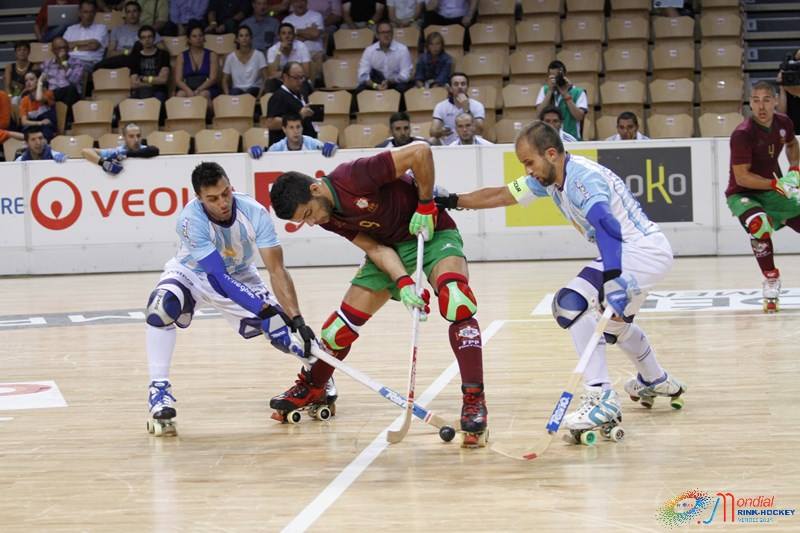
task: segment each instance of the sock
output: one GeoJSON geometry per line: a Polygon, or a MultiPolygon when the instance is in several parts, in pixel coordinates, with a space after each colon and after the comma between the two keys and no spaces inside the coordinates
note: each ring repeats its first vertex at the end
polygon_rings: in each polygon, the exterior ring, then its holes
{"type": "Polygon", "coordinates": [[[631,323],[627,329],[618,339],[616,344],[628,357],[633,363],[641,377],[645,380],[649,382],[655,381],[664,376],[665,372],[658,362],[655,352],[649,342],[644,332],[638,325],[631,323]]]}
{"type": "Polygon", "coordinates": [[[451,323],[449,329],[449,338],[452,350],[458,362],[462,383],[468,383],[483,384],[482,343],[479,322],[473,317],[468,318],[459,322],[451,323]]]}
{"type": "Polygon", "coordinates": [[[800,216],[790,219],[786,220],[785,225],[791,228],[795,231],[799,233],[800,233],[800,216]]]}
{"type": "MultiPolygon", "coordinates": [[[[584,384],[591,386],[601,386],[603,390],[607,390],[611,388],[611,384],[605,355],[606,341],[601,338],[584,372],[584,384]]],[[[579,358],[592,335],[597,324],[597,319],[589,314],[585,314],[568,328],[579,358]]]]}
{"type": "Polygon", "coordinates": [[[168,380],[171,361],[176,342],[177,332],[174,325],[163,328],[159,328],[148,325],[146,327],[146,347],[148,362],[149,375],[151,381],[164,381],[168,380]]]}
{"type": "Polygon", "coordinates": [[[769,236],[765,239],[751,239],[751,246],[756,259],[762,272],[762,274],[775,269],[772,241],[769,236]]]}
{"type": "MultiPolygon", "coordinates": [[[[370,319],[372,315],[362,312],[347,304],[342,302],[337,314],[357,333],[360,328],[370,319]]],[[[324,386],[332,375],[335,369],[322,361],[318,361],[311,367],[311,382],[317,386],[324,386]]],[[[344,349],[338,350],[333,350],[332,353],[337,359],[344,360],[353,345],[348,345],[344,349]]]]}

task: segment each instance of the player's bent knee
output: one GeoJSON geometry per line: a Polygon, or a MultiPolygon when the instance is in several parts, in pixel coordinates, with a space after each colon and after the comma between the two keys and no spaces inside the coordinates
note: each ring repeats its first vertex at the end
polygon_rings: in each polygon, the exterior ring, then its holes
{"type": "Polygon", "coordinates": [[[469,286],[467,278],[460,274],[451,272],[440,275],[437,281],[437,290],[440,314],[449,322],[460,322],[468,319],[475,315],[477,311],[477,302],[473,292],[469,286]]]}
{"type": "Polygon", "coordinates": [[[570,327],[585,313],[589,306],[588,302],[584,296],[572,289],[564,287],[557,292],[552,302],[552,313],[559,326],[566,330],[570,327]]]}
{"type": "Polygon", "coordinates": [[[607,325],[604,331],[604,338],[608,344],[616,344],[617,342],[626,340],[630,330],[630,323],[626,321],[622,321],[610,320],[607,325]]]}
{"type": "Polygon", "coordinates": [[[171,280],[161,281],[149,297],[146,312],[146,323],[155,327],[166,327],[174,324],[182,328],[188,327],[191,322],[195,303],[189,291],[179,283],[171,280]]]}
{"type": "Polygon", "coordinates": [[[747,230],[753,239],[761,240],[765,240],[769,239],[771,234],[775,231],[774,227],[770,218],[765,212],[761,211],[753,214],[746,218],[745,223],[747,230]]]}
{"type": "Polygon", "coordinates": [[[323,324],[321,335],[321,339],[327,349],[335,351],[343,350],[352,345],[359,336],[357,330],[349,322],[346,318],[341,315],[339,311],[334,311],[323,324]]]}

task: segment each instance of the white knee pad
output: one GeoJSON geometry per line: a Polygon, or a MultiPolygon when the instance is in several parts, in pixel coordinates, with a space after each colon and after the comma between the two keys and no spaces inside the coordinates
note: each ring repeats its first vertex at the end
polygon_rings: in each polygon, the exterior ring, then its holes
{"type": "Polygon", "coordinates": [[[608,344],[615,344],[618,342],[625,341],[629,336],[631,328],[631,324],[627,322],[621,322],[613,320],[610,320],[607,325],[604,331],[604,335],[605,339],[608,344]]]}
{"type": "Polygon", "coordinates": [[[188,327],[192,319],[195,302],[188,290],[175,280],[165,279],[160,282],[149,298],[146,311],[146,322],[155,327],[166,327],[174,324],[182,328],[188,327]]]}

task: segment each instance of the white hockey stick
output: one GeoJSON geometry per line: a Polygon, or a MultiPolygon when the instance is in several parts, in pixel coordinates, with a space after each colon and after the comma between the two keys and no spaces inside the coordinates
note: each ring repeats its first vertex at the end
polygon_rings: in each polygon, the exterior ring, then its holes
{"type": "MultiPolygon", "coordinates": [[[[390,430],[387,433],[387,441],[393,444],[398,443],[403,440],[409,429],[413,414],[415,389],[416,368],[419,334],[420,310],[415,308],[412,313],[412,338],[409,370],[408,389],[404,419],[400,429],[396,431],[390,430]]],[[[416,262],[415,281],[417,293],[421,295],[422,291],[422,284],[424,276],[423,268],[424,248],[424,238],[422,234],[417,234],[417,255],[416,262]]]]}
{"type": "Polygon", "coordinates": [[[613,313],[613,309],[608,305],[598,322],[593,333],[584,349],[578,362],[565,389],[562,393],[546,425],[547,434],[540,439],[532,448],[522,452],[513,452],[504,450],[496,445],[492,445],[491,450],[511,458],[528,461],[539,458],[547,450],[556,434],[567,411],[576,389],[580,383],[585,369],[593,354],[613,313]]]}

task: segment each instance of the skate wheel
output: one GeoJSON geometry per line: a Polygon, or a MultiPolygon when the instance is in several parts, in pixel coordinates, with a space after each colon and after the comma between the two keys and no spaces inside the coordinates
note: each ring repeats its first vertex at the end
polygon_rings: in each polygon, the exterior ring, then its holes
{"type": "Polygon", "coordinates": [[[485,431],[482,433],[464,433],[462,444],[462,448],[477,448],[486,446],[487,438],[487,432],[485,431]]]}
{"type": "Polygon", "coordinates": [[[149,418],[146,422],[146,428],[148,432],[148,433],[153,434],[155,430],[154,427],[153,421],[150,419],[149,418]]]}
{"type": "Polygon", "coordinates": [[[295,410],[290,412],[286,415],[286,421],[292,424],[296,424],[300,422],[302,418],[302,416],[300,412],[295,410]]]}
{"type": "Polygon", "coordinates": [[[331,411],[327,406],[323,406],[316,410],[315,416],[318,420],[323,421],[327,421],[331,416],[331,411]]]}
{"type": "Polygon", "coordinates": [[[597,439],[597,433],[592,430],[583,432],[580,436],[580,440],[581,444],[588,446],[594,445],[597,439]]]}
{"type": "Polygon", "coordinates": [[[625,432],[622,427],[617,426],[611,429],[608,434],[609,439],[614,442],[618,442],[624,439],[625,432]]]}
{"type": "Polygon", "coordinates": [[[154,434],[157,438],[158,437],[162,436],[164,432],[163,430],[164,430],[163,426],[159,423],[154,423],[154,434]]]}
{"type": "Polygon", "coordinates": [[[639,402],[640,398],[636,396],[632,396],[631,394],[630,399],[635,402],[639,402]]]}
{"type": "Polygon", "coordinates": [[[654,404],[654,398],[650,397],[645,397],[641,398],[641,405],[648,409],[652,408],[654,404]]]}
{"type": "Polygon", "coordinates": [[[563,434],[563,440],[568,443],[574,445],[579,444],[580,440],[580,431],[570,430],[568,434],[563,434]]]}
{"type": "Polygon", "coordinates": [[[672,408],[677,410],[682,409],[684,405],[684,401],[682,397],[678,396],[671,399],[670,405],[672,408]]]}
{"type": "Polygon", "coordinates": [[[454,438],[456,434],[455,429],[449,426],[444,426],[439,429],[439,435],[441,439],[445,442],[451,442],[454,438]]]}

